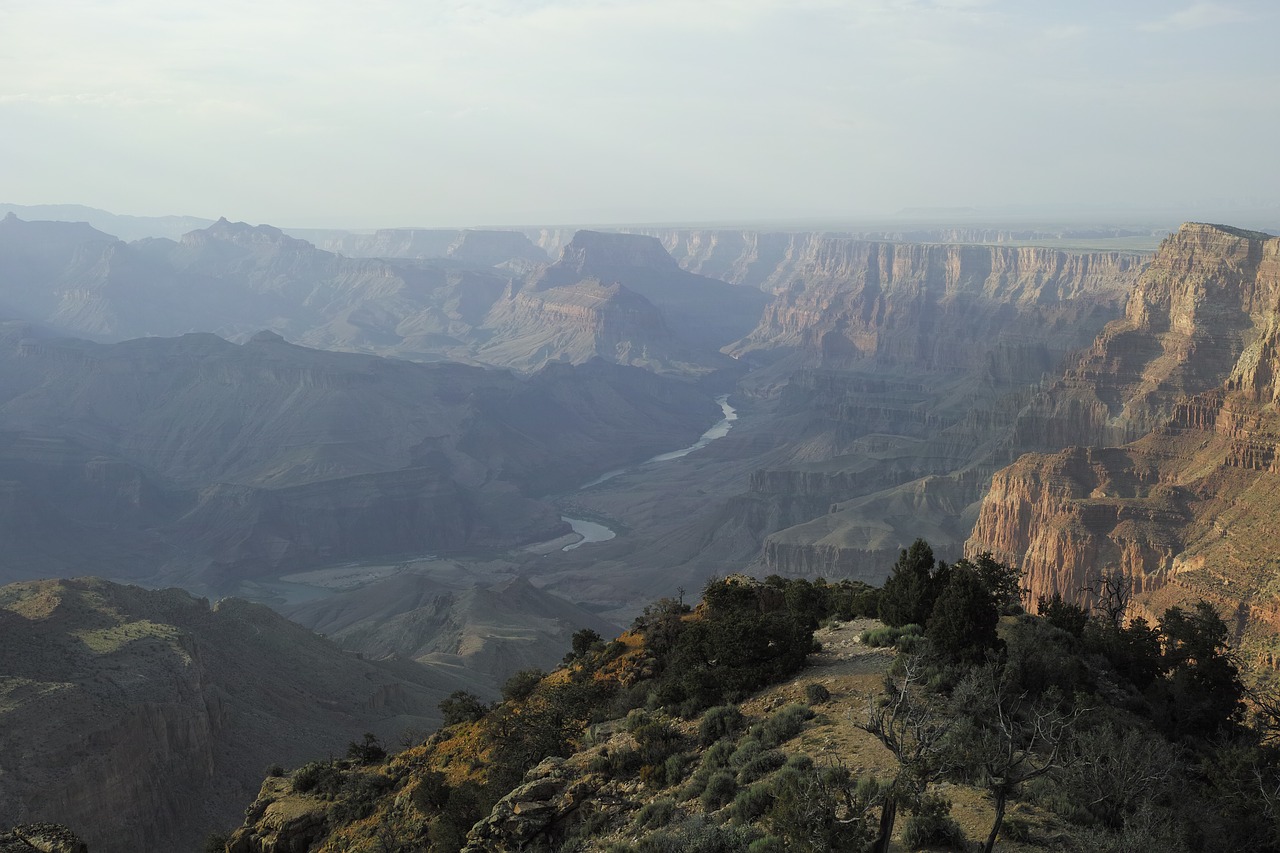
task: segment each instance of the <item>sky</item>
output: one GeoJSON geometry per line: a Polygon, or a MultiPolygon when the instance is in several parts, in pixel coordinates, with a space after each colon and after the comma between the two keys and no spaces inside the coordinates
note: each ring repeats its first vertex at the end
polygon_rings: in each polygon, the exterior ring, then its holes
{"type": "Polygon", "coordinates": [[[1280,50],[1274,49],[1280,6],[1272,0],[1072,0],[340,0],[0,0],[0,203],[77,203],[133,215],[181,214],[301,227],[355,227],[836,220],[922,209],[1172,209],[1191,219],[1199,207],[1280,205],[1280,50]]]}

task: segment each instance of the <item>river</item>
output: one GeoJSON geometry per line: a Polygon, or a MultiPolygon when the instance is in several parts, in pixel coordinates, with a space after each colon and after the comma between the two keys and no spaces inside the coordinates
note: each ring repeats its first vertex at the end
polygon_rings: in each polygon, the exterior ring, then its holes
{"type": "MultiPolygon", "coordinates": [[[[657,455],[638,464],[607,472],[580,487],[577,491],[582,491],[597,486],[628,472],[653,464],[671,461],[688,455],[727,435],[738,417],[736,410],[728,403],[728,395],[723,395],[715,399],[723,414],[723,418],[703,433],[696,442],[685,448],[657,455]]],[[[589,543],[607,541],[615,537],[616,533],[605,525],[592,521],[561,516],[583,539],[562,548],[563,551],[569,551],[589,543]]]]}

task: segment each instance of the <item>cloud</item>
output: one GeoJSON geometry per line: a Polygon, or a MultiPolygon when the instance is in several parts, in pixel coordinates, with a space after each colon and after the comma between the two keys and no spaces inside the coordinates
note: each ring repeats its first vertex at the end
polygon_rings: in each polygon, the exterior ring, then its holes
{"type": "Polygon", "coordinates": [[[1159,20],[1141,24],[1139,28],[1149,32],[1187,31],[1228,24],[1245,22],[1251,20],[1252,16],[1226,4],[1201,2],[1179,11],[1159,20]]]}

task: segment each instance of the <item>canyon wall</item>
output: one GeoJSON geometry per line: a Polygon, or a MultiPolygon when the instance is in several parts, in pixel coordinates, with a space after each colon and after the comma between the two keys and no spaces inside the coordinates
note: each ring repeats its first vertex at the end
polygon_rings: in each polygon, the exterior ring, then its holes
{"type": "Polygon", "coordinates": [[[1025,568],[1033,597],[1057,593],[1075,598],[1098,571],[1119,570],[1132,579],[1152,613],[1167,603],[1202,596],[1244,616],[1239,625],[1280,623],[1271,587],[1275,563],[1266,543],[1280,516],[1280,480],[1277,476],[1277,329],[1280,324],[1280,238],[1220,226],[1188,224],[1164,243],[1127,304],[1124,317],[1110,324],[1062,378],[1039,392],[1018,419],[1015,443],[1093,445],[1024,456],[994,476],[966,551],[988,550],[1025,568]]]}
{"type": "Polygon", "coordinates": [[[759,392],[776,394],[778,414],[794,437],[786,456],[753,474],[749,488],[754,497],[790,508],[780,516],[811,513],[805,522],[770,533],[763,543],[760,571],[857,577],[878,582],[902,546],[924,535],[943,556],[958,556],[990,473],[1010,459],[1007,443],[1020,409],[1044,377],[1118,314],[1145,261],[1142,256],[1118,253],[1072,253],[1030,248],[887,244],[828,238],[810,246],[810,256],[781,288],[756,329],[729,350],[736,358],[764,366],[747,380],[759,392]]]}

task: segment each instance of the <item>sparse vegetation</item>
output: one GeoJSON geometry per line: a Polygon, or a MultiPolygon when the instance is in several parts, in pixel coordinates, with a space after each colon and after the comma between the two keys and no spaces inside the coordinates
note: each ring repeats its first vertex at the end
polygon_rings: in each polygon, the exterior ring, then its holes
{"type": "MultiPolygon", "coordinates": [[[[385,849],[457,850],[473,826],[543,758],[590,748],[589,758],[573,759],[629,809],[585,808],[578,819],[544,837],[547,849],[629,851],[885,851],[892,841],[910,848],[993,849],[998,839],[1084,850],[1280,850],[1280,811],[1273,808],[1272,792],[1280,789],[1279,712],[1267,716],[1265,697],[1253,700],[1260,711],[1246,720],[1243,692],[1222,621],[1208,605],[1167,611],[1155,625],[1094,614],[1060,599],[1039,602],[1044,615],[1022,613],[1016,578],[989,557],[940,565],[919,542],[899,562],[933,604],[925,622],[885,628],[876,638],[897,649],[882,690],[859,709],[818,681],[795,681],[762,704],[736,705],[761,675],[746,672],[758,654],[771,678],[783,678],[812,647],[808,626],[824,619],[834,585],[714,581],[696,611],[670,599],[647,610],[633,632],[608,645],[584,635],[566,666],[549,676],[529,670],[504,690],[504,701],[491,709],[467,693],[450,696],[451,726],[402,755],[383,759],[365,751],[377,742],[353,743],[347,761],[309,763],[292,775],[295,792],[333,802],[330,814],[353,838],[388,832],[385,849]],[[861,725],[894,755],[891,765],[854,777],[836,755],[816,751],[809,730],[830,733],[837,715],[861,725]],[[388,794],[408,785],[408,797],[395,799],[418,816],[416,822],[396,818],[388,794]],[[764,649],[734,623],[735,619],[790,647],[764,649]],[[950,812],[956,796],[967,797],[964,828],[950,812]],[[979,795],[991,822],[975,826],[971,815],[979,795]],[[652,697],[616,718],[624,697],[652,697]],[[805,699],[777,707],[780,695],[805,699]]],[[[909,608],[906,580],[886,606],[909,608]]]]}

